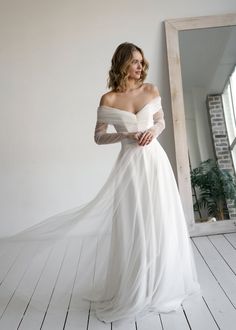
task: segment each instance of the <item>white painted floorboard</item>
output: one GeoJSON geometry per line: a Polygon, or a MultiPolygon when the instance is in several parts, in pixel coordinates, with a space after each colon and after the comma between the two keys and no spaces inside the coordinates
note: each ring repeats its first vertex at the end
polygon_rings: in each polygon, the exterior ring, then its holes
{"type": "Polygon", "coordinates": [[[234,330],[236,322],[236,232],[222,235],[212,235],[192,238],[191,242],[195,258],[199,280],[203,295],[194,295],[183,303],[177,312],[166,314],[153,314],[140,318],[114,322],[107,324],[99,321],[94,314],[93,304],[83,298],[83,287],[92,287],[99,277],[98,266],[104,258],[99,252],[101,242],[81,240],[66,241],[61,244],[45,248],[42,253],[36,254],[37,250],[43,242],[20,243],[17,250],[10,246],[7,260],[4,256],[4,251],[0,251],[0,330],[65,330],[191,330],[234,330]],[[61,297],[59,293],[61,285],[67,287],[65,296],[61,297]],[[12,291],[6,290],[8,282],[12,283],[12,291]],[[89,257],[90,262],[87,271],[84,266],[89,257]],[[94,246],[98,249],[96,255],[91,254],[94,246]],[[23,291],[25,298],[23,303],[19,298],[23,291]],[[43,301],[36,310],[37,302],[43,298],[43,301]]]}

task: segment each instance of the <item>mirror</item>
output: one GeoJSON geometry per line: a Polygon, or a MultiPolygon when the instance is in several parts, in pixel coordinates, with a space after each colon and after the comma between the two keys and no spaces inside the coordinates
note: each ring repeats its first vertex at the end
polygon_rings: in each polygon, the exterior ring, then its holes
{"type": "Polygon", "coordinates": [[[235,175],[236,159],[236,131],[235,118],[232,105],[236,106],[236,75],[235,71],[236,59],[236,13],[218,16],[196,17],[189,18],[166,20],[165,24],[171,99],[177,170],[177,181],[189,230],[191,236],[215,233],[231,232],[236,230],[236,210],[231,199],[219,199],[221,187],[217,191],[216,186],[221,179],[209,182],[207,190],[209,194],[209,186],[214,187],[212,191],[217,202],[206,201],[206,190],[204,191],[202,170],[208,171],[211,178],[222,175],[225,180],[225,174],[229,173],[228,181],[235,175]],[[200,204],[205,201],[205,208],[200,204]],[[204,195],[204,201],[200,198],[204,195]]]}

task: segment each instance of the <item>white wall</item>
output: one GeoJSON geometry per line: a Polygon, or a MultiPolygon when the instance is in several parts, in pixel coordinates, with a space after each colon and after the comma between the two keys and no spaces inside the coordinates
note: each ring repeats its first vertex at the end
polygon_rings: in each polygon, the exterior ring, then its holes
{"type": "Polygon", "coordinates": [[[0,0],[0,20],[1,24],[0,35],[0,88],[1,98],[0,127],[1,168],[0,201],[1,205],[0,226],[0,235],[8,235],[61,211],[77,206],[91,199],[99,189],[107,176],[119,150],[119,145],[97,146],[93,141],[93,133],[96,117],[96,109],[101,93],[105,92],[106,80],[112,54],[119,43],[129,41],[136,43],[143,48],[150,63],[149,81],[158,85],[162,97],[167,127],[160,140],[175,168],[173,134],[170,107],[170,100],[164,29],[163,21],[170,18],[212,15],[233,12],[236,8],[235,0],[183,0],[179,1],[169,0],[162,1],[146,0],[115,1],[111,0],[88,1],[74,0],[20,0],[0,0]]]}

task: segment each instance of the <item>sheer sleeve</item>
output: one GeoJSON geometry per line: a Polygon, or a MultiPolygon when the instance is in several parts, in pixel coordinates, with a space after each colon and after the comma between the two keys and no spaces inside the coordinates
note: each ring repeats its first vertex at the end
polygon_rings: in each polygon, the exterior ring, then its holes
{"type": "Polygon", "coordinates": [[[125,138],[129,138],[129,132],[110,133],[107,133],[108,123],[97,121],[95,128],[94,137],[95,142],[98,144],[110,144],[120,142],[121,140],[125,138]]]}
{"type": "Polygon", "coordinates": [[[155,124],[146,131],[150,131],[154,136],[154,138],[157,138],[162,132],[165,128],[164,112],[163,111],[162,106],[158,111],[153,114],[153,123],[155,124]]]}

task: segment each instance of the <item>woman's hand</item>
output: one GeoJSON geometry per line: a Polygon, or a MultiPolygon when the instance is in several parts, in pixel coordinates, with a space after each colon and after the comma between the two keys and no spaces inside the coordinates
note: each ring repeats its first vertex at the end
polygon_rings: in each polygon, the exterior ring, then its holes
{"type": "Polygon", "coordinates": [[[140,138],[139,139],[138,143],[142,146],[147,145],[152,141],[154,137],[152,133],[153,132],[151,132],[147,130],[148,131],[143,132],[140,138]]]}
{"type": "Polygon", "coordinates": [[[131,139],[138,141],[139,141],[143,133],[141,132],[131,132],[133,133],[129,133],[128,137],[131,139]]]}

